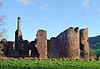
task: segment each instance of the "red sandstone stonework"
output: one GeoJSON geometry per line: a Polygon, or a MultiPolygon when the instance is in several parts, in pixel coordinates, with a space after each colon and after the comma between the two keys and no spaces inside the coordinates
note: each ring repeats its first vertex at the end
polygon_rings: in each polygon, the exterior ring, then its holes
{"type": "Polygon", "coordinates": [[[81,29],[80,32],[80,43],[81,55],[82,58],[89,58],[89,49],[88,36],[88,28],[84,28],[86,29],[81,29]]]}
{"type": "Polygon", "coordinates": [[[49,40],[51,41],[48,41],[48,58],[59,58],[59,49],[57,44],[58,44],[57,38],[53,37],[49,40]]]}
{"type": "Polygon", "coordinates": [[[79,28],[77,27],[78,28],[74,28],[70,27],[70,28],[61,33],[55,38],[51,38],[48,44],[48,53],[50,58],[62,58],[75,59],[79,59],[80,57],[80,48],[79,33],[79,28]]]}
{"type": "Polygon", "coordinates": [[[37,31],[36,40],[36,47],[38,51],[39,55],[39,58],[42,59],[47,59],[47,32],[44,30],[39,30],[37,31]]]}
{"type": "Polygon", "coordinates": [[[79,30],[79,29],[77,26],[76,28],[70,27],[63,32],[60,33],[57,37],[53,37],[49,40],[47,42],[47,31],[43,30],[38,30],[36,35],[36,39],[34,41],[28,42],[28,40],[25,40],[25,42],[22,38],[22,33],[20,27],[21,18],[19,16],[17,20],[18,22],[17,30],[15,32],[15,42],[11,42],[4,39],[0,42],[1,46],[0,47],[0,55],[4,55],[8,57],[30,57],[43,59],[52,58],[62,58],[75,59],[79,59],[80,57],[83,58],[89,58],[89,50],[88,35],[88,30],[87,28],[79,30]]]}
{"type": "Polygon", "coordinates": [[[66,45],[67,49],[67,57],[73,59],[79,59],[80,57],[80,51],[79,38],[79,28],[74,28],[70,27],[67,31],[67,45],[66,43],[67,47],[66,45]]]}

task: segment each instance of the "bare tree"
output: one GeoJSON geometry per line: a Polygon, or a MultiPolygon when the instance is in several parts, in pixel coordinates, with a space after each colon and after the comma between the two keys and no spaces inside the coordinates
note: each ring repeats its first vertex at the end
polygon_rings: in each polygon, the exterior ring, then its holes
{"type": "Polygon", "coordinates": [[[6,32],[5,25],[5,15],[3,15],[1,11],[2,9],[2,5],[3,5],[1,1],[0,3],[0,39],[4,36],[6,32]]]}
{"type": "MultiPolygon", "coordinates": [[[[5,17],[2,13],[1,10],[2,12],[2,2],[0,0],[0,39],[1,40],[3,36],[4,36],[6,32],[5,27],[5,17]]],[[[0,42],[0,56],[4,56],[4,52],[3,49],[4,51],[4,46],[1,41],[0,42]]]]}

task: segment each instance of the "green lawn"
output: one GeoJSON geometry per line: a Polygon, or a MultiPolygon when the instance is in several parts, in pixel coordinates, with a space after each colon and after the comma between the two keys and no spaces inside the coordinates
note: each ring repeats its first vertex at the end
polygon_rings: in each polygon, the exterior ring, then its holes
{"type": "Polygon", "coordinates": [[[97,61],[93,60],[89,61],[91,60],[41,60],[35,59],[31,60],[19,59],[7,59],[5,60],[0,60],[0,69],[100,69],[100,60],[97,61]]]}

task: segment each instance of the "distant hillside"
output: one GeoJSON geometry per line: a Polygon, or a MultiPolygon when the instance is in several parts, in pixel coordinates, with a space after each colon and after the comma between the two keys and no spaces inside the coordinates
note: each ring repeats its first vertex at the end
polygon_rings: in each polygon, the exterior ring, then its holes
{"type": "Polygon", "coordinates": [[[93,37],[89,37],[89,43],[91,48],[95,48],[96,46],[100,46],[100,34],[99,36],[93,37]]]}
{"type": "Polygon", "coordinates": [[[93,37],[89,37],[89,46],[96,51],[97,52],[95,53],[100,55],[100,34],[99,36],[93,37]]]}

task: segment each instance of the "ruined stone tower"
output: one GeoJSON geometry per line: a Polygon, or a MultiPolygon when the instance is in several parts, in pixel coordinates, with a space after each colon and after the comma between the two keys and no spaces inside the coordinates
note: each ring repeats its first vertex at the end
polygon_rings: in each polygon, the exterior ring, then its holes
{"type": "Polygon", "coordinates": [[[86,29],[81,29],[80,32],[80,45],[81,55],[80,53],[81,57],[82,58],[89,58],[89,49],[88,36],[88,28],[84,28],[86,29]]]}
{"type": "Polygon", "coordinates": [[[47,32],[44,30],[39,30],[37,31],[36,40],[36,47],[38,51],[39,55],[39,58],[42,59],[47,59],[47,32]]]}
{"type": "Polygon", "coordinates": [[[22,53],[22,46],[23,42],[21,29],[20,28],[21,19],[22,18],[18,17],[17,22],[17,30],[15,32],[15,50],[19,52],[17,53],[20,54],[22,53]]]}
{"type": "Polygon", "coordinates": [[[79,34],[79,28],[78,27],[76,28],[70,27],[67,31],[67,47],[66,45],[67,49],[67,57],[72,59],[76,59],[80,58],[80,47],[79,34]]]}

